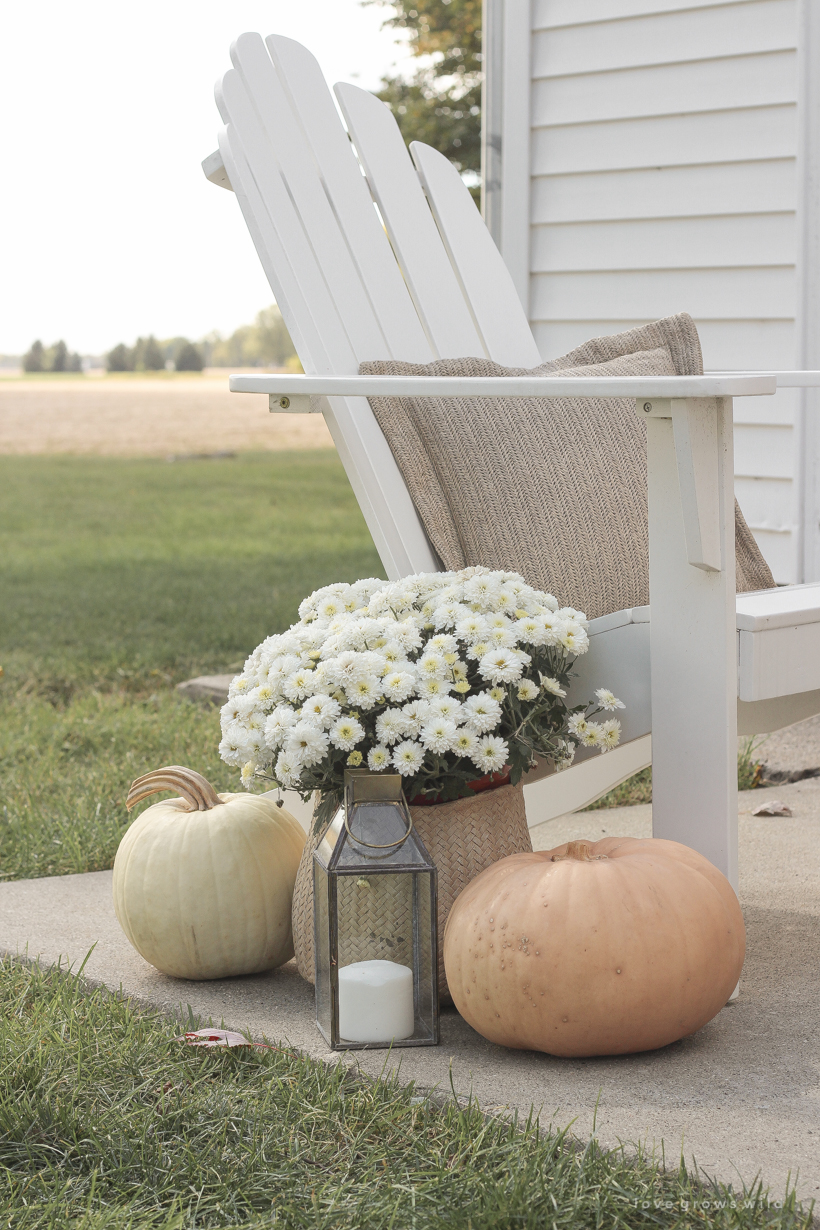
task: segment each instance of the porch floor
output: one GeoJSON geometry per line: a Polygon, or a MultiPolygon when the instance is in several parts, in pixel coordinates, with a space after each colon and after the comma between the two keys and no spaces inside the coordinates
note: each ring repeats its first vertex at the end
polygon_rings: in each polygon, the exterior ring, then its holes
{"type": "MultiPolygon", "coordinates": [[[[760,1175],[775,1200],[782,1196],[789,1173],[802,1200],[820,1199],[820,780],[813,779],[740,795],[740,896],[748,931],[748,948],[739,997],[698,1034],[657,1052],[607,1059],[565,1060],[531,1052],[509,1051],[484,1041],[450,1008],[443,1013],[441,1047],[341,1055],[373,1076],[400,1063],[402,1078],[447,1092],[452,1082],[460,1097],[472,1092],[484,1109],[516,1107],[526,1116],[533,1104],[543,1123],[569,1124],[581,1139],[592,1134],[594,1118],[602,1144],[642,1141],[659,1149],[663,1140],[667,1164],[694,1159],[705,1173],[739,1185],[760,1175]],[[752,817],[751,810],[770,797],[790,804],[793,818],[752,817]]],[[[111,871],[0,884],[0,951],[78,966],[94,944],[84,971],[88,979],[167,1012],[191,1009],[208,1021],[287,1043],[319,1059],[334,1060],[313,1024],[313,989],[299,978],[293,962],[269,974],[203,983],[178,981],[158,973],[131,948],[116,922],[111,897],[111,871]]],[[[535,848],[545,849],[572,838],[611,835],[650,836],[651,805],[565,815],[531,830],[535,848]]]]}

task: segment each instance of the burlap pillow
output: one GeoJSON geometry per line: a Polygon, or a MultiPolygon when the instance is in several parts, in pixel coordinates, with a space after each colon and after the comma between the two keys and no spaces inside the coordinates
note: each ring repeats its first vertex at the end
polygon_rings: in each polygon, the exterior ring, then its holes
{"type": "MultiPolygon", "coordinates": [[[[594,617],[649,602],[646,455],[646,428],[634,410],[634,399],[501,398],[372,398],[370,404],[395,456],[430,539],[445,569],[477,564],[520,572],[529,582],[594,617]]],[[[412,374],[488,376],[562,373],[567,376],[702,374],[701,350],[694,322],[685,313],[613,336],[594,339],[564,356],[531,370],[506,368],[482,358],[443,359],[424,366],[388,360],[361,364],[362,374],[412,374]]],[[[736,503],[737,592],[773,587],[773,578],[736,503]]]]}

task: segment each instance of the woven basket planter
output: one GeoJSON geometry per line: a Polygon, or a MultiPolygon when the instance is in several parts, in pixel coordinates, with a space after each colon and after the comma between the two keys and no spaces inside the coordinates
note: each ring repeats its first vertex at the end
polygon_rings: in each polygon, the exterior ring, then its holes
{"type": "MultiPolygon", "coordinates": [[[[452,1002],[448,991],[442,956],[444,928],[453,902],[465,886],[488,866],[511,854],[532,851],[527,823],[522,788],[506,785],[451,802],[410,808],[414,827],[438,870],[438,964],[439,996],[442,1003],[452,1002]]],[[[311,835],[305,845],[295,883],[292,920],[295,955],[299,974],[309,982],[314,983],[313,909],[313,853],[325,830],[311,835]]]]}

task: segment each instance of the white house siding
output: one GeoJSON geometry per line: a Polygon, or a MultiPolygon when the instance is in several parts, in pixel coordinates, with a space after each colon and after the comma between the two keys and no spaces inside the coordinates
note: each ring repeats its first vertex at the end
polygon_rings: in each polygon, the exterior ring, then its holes
{"type": "MultiPolygon", "coordinates": [[[[799,367],[795,321],[797,298],[797,0],[531,0],[486,0],[506,7],[506,23],[526,21],[530,31],[529,135],[529,221],[529,315],[543,357],[556,356],[593,335],[621,330],[660,316],[687,310],[697,321],[707,369],[799,367]]],[[[785,389],[774,398],[739,399],[736,403],[736,494],[778,582],[802,580],[798,450],[799,392],[785,389]]],[[[507,178],[501,189],[503,211],[526,184],[507,178]]],[[[508,54],[504,59],[507,113],[515,75],[508,54]]],[[[503,140],[515,140],[507,121],[503,140]]]]}

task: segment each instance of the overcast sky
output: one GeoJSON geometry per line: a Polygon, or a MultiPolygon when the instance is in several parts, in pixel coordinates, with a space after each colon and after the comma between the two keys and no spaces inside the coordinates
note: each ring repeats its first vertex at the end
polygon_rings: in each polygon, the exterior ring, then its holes
{"type": "Polygon", "coordinates": [[[3,240],[0,270],[0,353],[20,354],[38,337],[47,345],[61,337],[82,353],[102,353],[120,340],[130,343],[140,334],[200,336],[215,328],[227,334],[273,300],[233,194],[207,183],[199,162],[215,148],[219,118],[213,98],[213,83],[229,66],[229,44],[241,31],[278,32],[304,42],[315,53],[330,83],[348,79],[374,89],[383,73],[408,57],[393,31],[380,31],[386,10],[352,0],[93,0],[22,0],[4,5],[0,29],[0,93],[4,126],[0,227],[3,240]]]}

